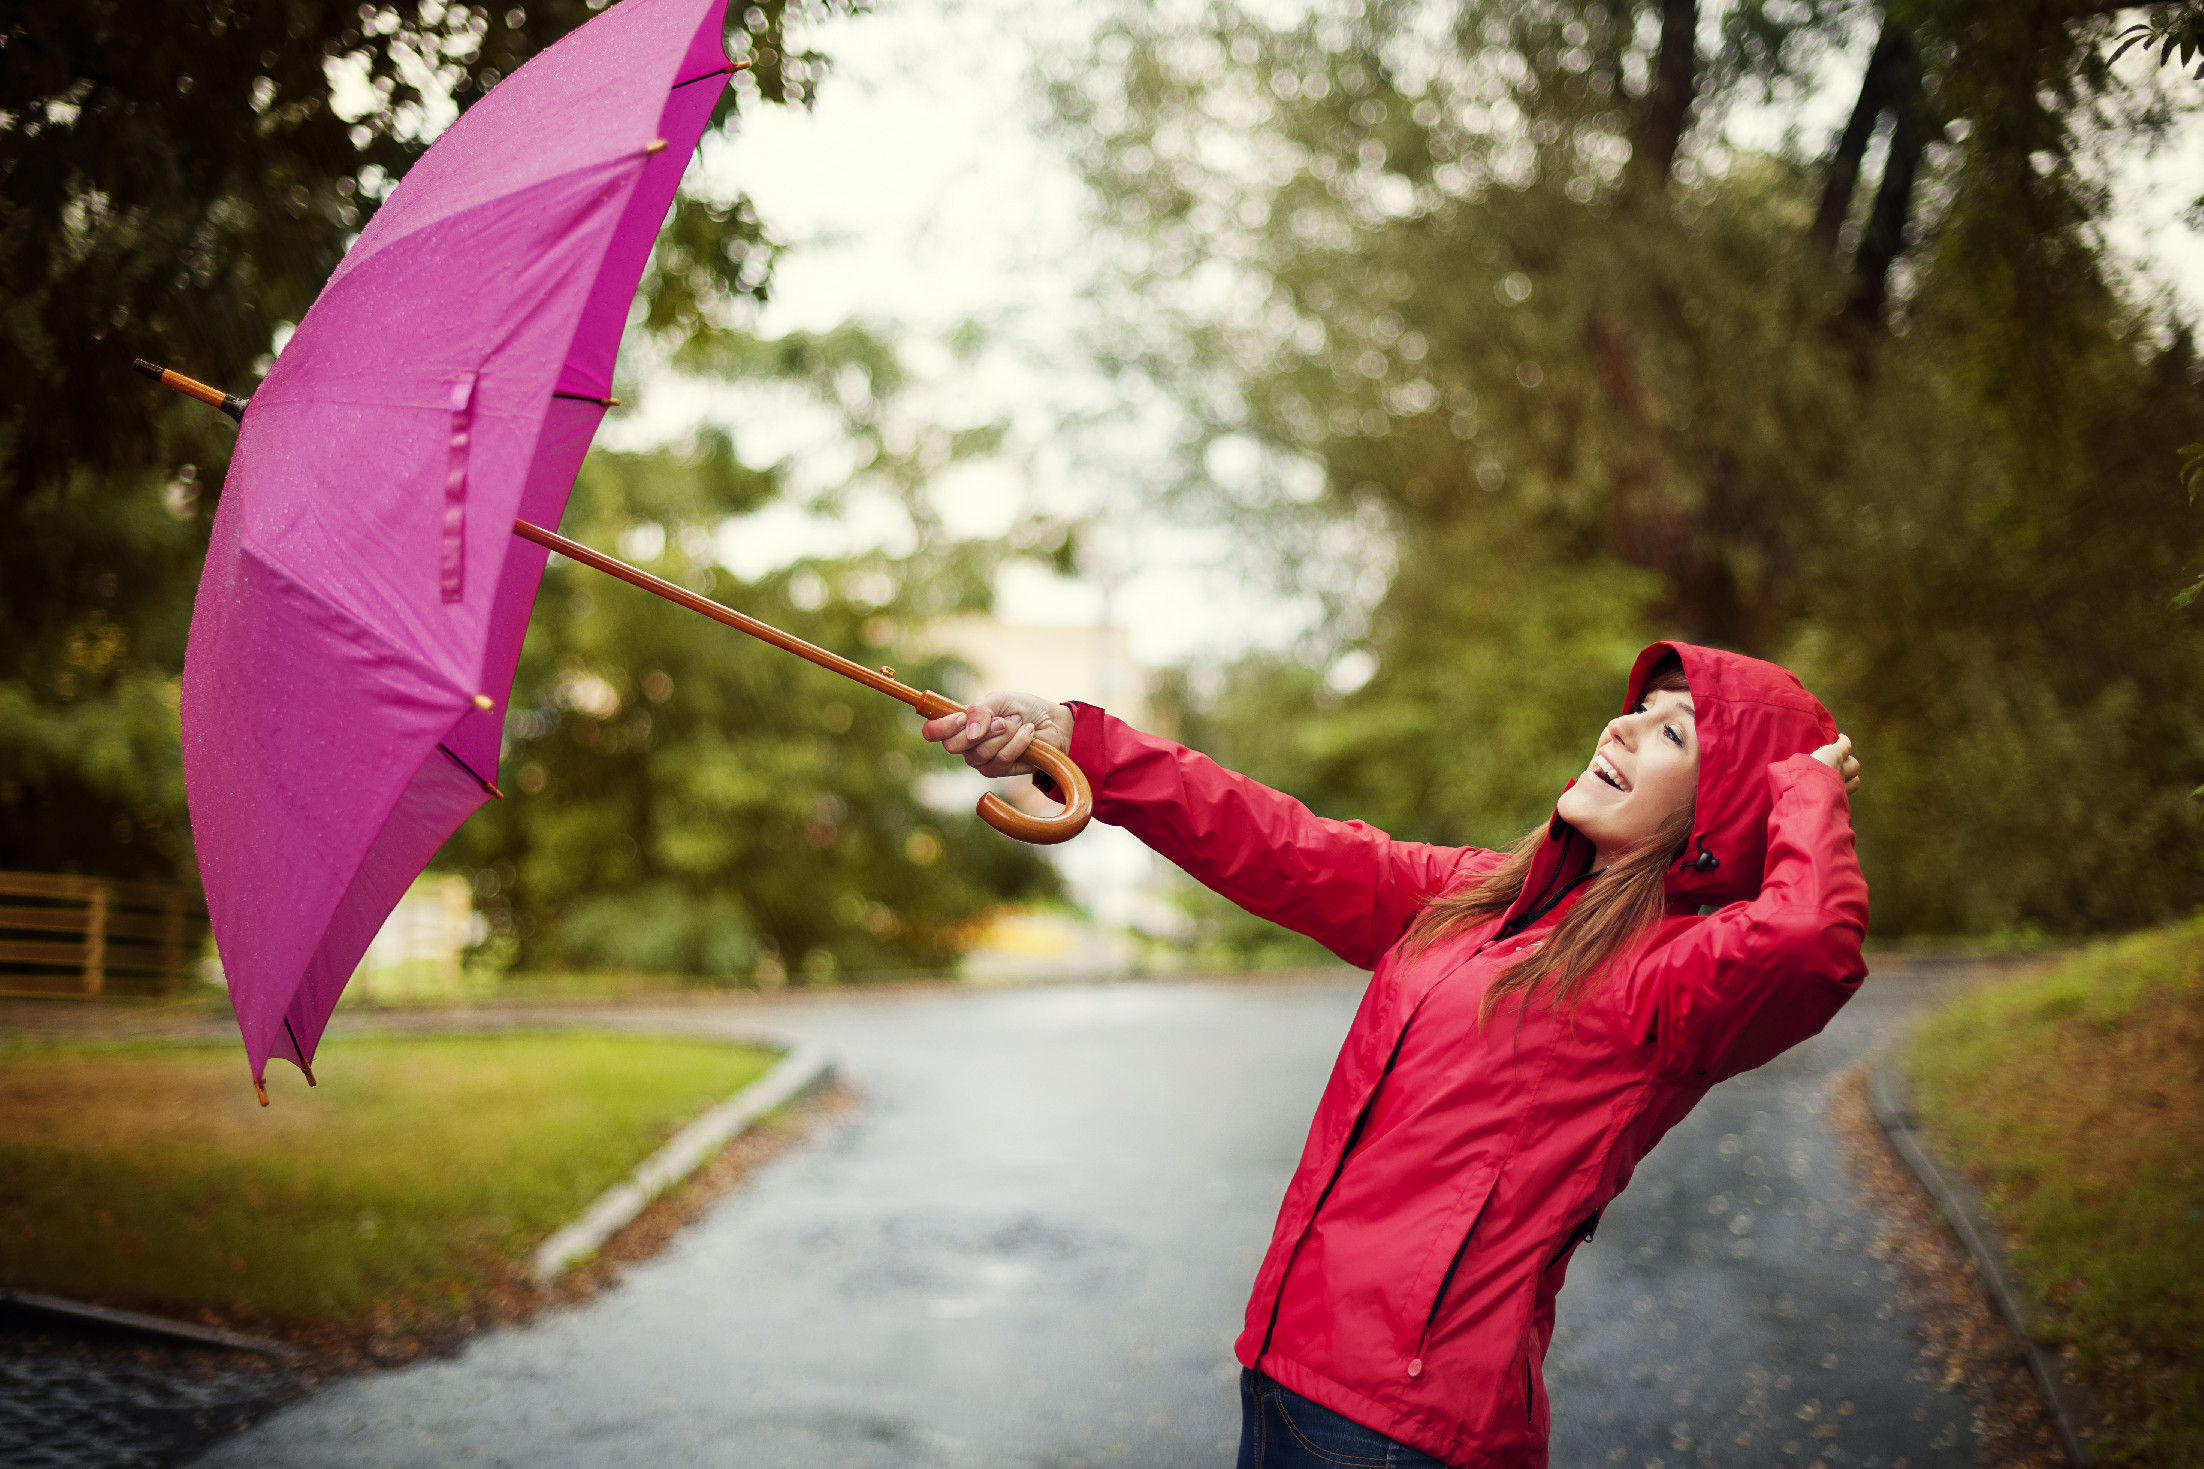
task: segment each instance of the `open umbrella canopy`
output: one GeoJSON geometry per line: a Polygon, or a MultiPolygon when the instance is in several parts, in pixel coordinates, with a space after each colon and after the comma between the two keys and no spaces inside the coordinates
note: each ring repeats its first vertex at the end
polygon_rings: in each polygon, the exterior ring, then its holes
{"type": "Polygon", "coordinates": [[[183,757],[196,846],[217,940],[256,1086],[274,1055],[306,1068],[344,985],[378,928],[433,853],[494,790],[505,702],[547,552],[512,533],[517,518],[554,526],[609,396],[618,343],[640,277],[681,175],[732,70],[722,47],[724,0],[623,0],[522,67],[464,114],[417,162],[337,268],[245,411],[194,610],[182,689],[183,757]]]}

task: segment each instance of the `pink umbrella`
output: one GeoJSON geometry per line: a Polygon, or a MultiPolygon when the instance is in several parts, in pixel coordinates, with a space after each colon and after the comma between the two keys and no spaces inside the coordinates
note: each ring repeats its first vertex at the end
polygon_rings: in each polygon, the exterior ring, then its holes
{"type": "Polygon", "coordinates": [[[249,403],[220,502],[187,645],[181,711],[187,792],[204,888],[257,1089],[272,1054],[306,1069],[340,992],[379,926],[432,855],[494,789],[504,703],[546,555],[510,533],[516,516],[555,523],[606,404],[625,316],[678,182],[732,70],[722,47],[724,0],[625,0],[541,53],[466,112],[418,161],[346,255],[249,403]]]}
{"type": "MultiPolygon", "coordinates": [[[[415,165],[344,258],[250,403],[141,361],[141,369],[240,418],[241,430],[217,514],[187,645],[181,715],[188,802],[212,923],[261,1103],[268,1058],[291,1059],[306,1073],[344,983],[411,881],[465,818],[493,795],[506,698],[550,544],[937,714],[954,707],[538,529],[556,523],[609,396],[619,337],[655,236],[732,66],[722,48],[724,0],[623,0],[522,67],[466,113],[415,165]]],[[[1025,840],[1061,841],[1084,824],[1090,802],[1074,767],[1043,752],[1073,804],[1063,818],[1035,819],[987,797],[981,815],[1025,840]]]]}

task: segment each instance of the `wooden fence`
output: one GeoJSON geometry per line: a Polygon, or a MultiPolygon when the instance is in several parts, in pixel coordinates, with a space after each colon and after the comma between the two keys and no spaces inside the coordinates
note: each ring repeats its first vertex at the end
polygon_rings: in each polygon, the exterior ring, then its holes
{"type": "Polygon", "coordinates": [[[0,872],[0,995],[83,997],[174,993],[182,984],[187,967],[197,958],[207,923],[190,890],[180,885],[133,882],[70,875],[0,872]]]}

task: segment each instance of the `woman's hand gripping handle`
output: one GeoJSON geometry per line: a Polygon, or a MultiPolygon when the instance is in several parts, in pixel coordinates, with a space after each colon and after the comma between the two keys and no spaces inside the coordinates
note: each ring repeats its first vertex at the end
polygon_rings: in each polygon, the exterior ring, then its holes
{"type": "Polygon", "coordinates": [[[1001,833],[1032,844],[1055,844],[1079,834],[1094,811],[1090,782],[1068,756],[1072,735],[1072,712],[1064,706],[1019,693],[992,693],[964,708],[930,691],[918,710],[927,719],[921,733],[990,778],[1042,772],[1056,784],[1065,809],[1057,816],[1041,817],[1022,812],[991,792],[982,797],[977,808],[980,818],[1001,833]]]}

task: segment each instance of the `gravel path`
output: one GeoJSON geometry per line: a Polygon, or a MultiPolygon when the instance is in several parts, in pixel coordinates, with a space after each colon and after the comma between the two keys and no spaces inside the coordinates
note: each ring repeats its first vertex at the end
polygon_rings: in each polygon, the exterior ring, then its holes
{"type": "MultiPolygon", "coordinates": [[[[1359,989],[1345,982],[1102,985],[617,1016],[621,1024],[743,1031],[767,1026],[830,1046],[866,1100],[852,1121],[767,1169],[623,1282],[584,1306],[479,1339],[460,1357],[339,1383],[215,1448],[205,1465],[803,1465],[1183,1465],[1228,1463],[1237,1425],[1230,1340],[1309,1114],[1359,989]]],[[[1575,1263],[1549,1368],[1558,1466],[1813,1465],[1913,1469],[1973,1463],[1969,1403],[1931,1380],[1891,1267],[1866,1251],[1877,1221],[1855,1202],[1820,1112],[1829,1078],[1904,1025],[1945,981],[1900,972],[1878,977],[1827,1033],[1766,1070],[1722,1087],[1651,1157],[1575,1263]]]]}
{"type": "Polygon", "coordinates": [[[256,1356],[54,1330],[51,1322],[0,1310],[0,1463],[11,1469],[166,1469],[305,1390],[305,1377],[296,1367],[256,1356]]]}

